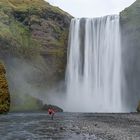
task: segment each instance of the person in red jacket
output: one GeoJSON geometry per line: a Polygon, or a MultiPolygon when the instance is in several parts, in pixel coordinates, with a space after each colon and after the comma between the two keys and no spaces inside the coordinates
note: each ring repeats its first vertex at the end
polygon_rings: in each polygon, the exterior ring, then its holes
{"type": "Polygon", "coordinates": [[[48,113],[51,117],[52,121],[53,120],[55,112],[53,109],[48,109],[48,113]]]}

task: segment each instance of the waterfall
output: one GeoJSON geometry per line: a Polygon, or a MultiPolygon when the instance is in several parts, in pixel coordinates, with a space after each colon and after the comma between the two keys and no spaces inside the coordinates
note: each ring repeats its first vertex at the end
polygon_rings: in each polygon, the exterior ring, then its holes
{"type": "Polygon", "coordinates": [[[119,19],[119,15],[108,16],[99,18],[87,19],[72,19],[70,29],[69,42],[68,55],[66,75],[66,84],[67,88],[65,108],[66,111],[81,112],[124,112],[122,101],[121,82],[122,82],[121,77],[122,73],[121,66],[121,44],[120,40],[121,36],[120,34],[119,19]]]}

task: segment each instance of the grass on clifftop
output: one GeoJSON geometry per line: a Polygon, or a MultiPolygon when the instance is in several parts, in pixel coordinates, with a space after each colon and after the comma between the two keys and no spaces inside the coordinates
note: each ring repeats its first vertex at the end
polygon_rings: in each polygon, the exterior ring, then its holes
{"type": "Polygon", "coordinates": [[[60,13],[63,15],[67,14],[62,10],[57,7],[53,6],[52,6],[47,2],[44,0],[0,0],[0,8],[4,8],[7,11],[12,9],[13,10],[21,12],[43,12],[44,10],[51,11],[55,13],[60,13]]]}

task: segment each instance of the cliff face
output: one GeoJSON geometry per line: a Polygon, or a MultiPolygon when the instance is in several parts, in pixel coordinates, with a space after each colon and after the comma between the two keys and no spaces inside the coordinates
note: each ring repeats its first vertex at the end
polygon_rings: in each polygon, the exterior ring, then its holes
{"type": "Polygon", "coordinates": [[[10,96],[8,88],[8,85],[5,75],[6,72],[4,67],[2,63],[0,61],[0,115],[1,113],[5,113],[9,112],[10,106],[10,96]]]}
{"type": "MultiPolygon", "coordinates": [[[[127,91],[124,91],[125,94],[129,95],[127,99],[126,98],[127,105],[128,103],[131,108],[136,108],[137,104],[136,104],[140,98],[140,85],[139,87],[140,81],[140,0],[137,0],[136,2],[126,9],[120,13],[120,17],[122,36],[122,40],[123,46],[122,51],[123,65],[125,76],[124,78],[126,83],[127,84],[123,86],[126,86],[127,91]]],[[[125,96],[124,97],[125,99],[125,96]]]]}
{"type": "Polygon", "coordinates": [[[0,39],[1,57],[7,58],[12,56],[20,58],[31,59],[29,60],[35,59],[40,59],[40,63],[45,61],[46,67],[46,73],[48,70],[50,78],[53,74],[54,80],[58,80],[63,76],[64,70],[64,66],[66,54],[67,41],[69,25],[70,24],[71,16],[56,7],[53,7],[44,1],[42,0],[0,0],[0,29],[1,27],[0,34],[0,39]]]}
{"type": "Polygon", "coordinates": [[[25,102],[22,97],[26,98],[28,94],[29,95],[38,98],[38,96],[42,98],[44,97],[43,92],[47,89],[54,86],[59,82],[64,79],[65,70],[66,62],[66,57],[69,25],[72,17],[58,8],[52,6],[48,3],[43,0],[0,0],[0,49],[1,49],[0,53],[0,57],[6,64],[9,83],[12,99],[13,105],[15,102],[19,102],[23,99],[23,105],[25,102]]]}

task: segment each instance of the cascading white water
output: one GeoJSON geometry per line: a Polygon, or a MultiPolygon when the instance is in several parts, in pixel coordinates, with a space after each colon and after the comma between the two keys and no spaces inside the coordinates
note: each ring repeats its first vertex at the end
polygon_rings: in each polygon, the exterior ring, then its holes
{"type": "Polygon", "coordinates": [[[71,23],[69,39],[69,43],[68,58],[66,76],[67,95],[65,107],[65,111],[90,112],[123,112],[122,98],[121,91],[121,50],[120,35],[119,20],[119,16],[115,15],[111,15],[113,16],[108,16],[99,18],[89,19],[72,19],[71,23]]]}

